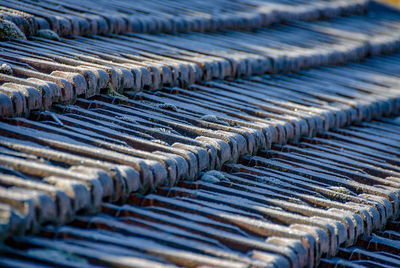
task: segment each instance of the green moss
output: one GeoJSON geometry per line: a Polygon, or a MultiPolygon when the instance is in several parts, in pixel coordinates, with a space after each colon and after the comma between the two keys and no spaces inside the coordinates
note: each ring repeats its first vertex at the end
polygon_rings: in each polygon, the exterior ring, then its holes
{"type": "Polygon", "coordinates": [[[6,20],[0,20],[0,39],[19,39],[26,40],[26,36],[25,35],[13,22],[6,20]]]}
{"type": "Polygon", "coordinates": [[[51,40],[60,41],[60,36],[59,38],[58,34],[51,30],[45,29],[43,30],[36,31],[38,32],[35,34],[39,37],[40,37],[51,40]]]}
{"type": "Polygon", "coordinates": [[[128,100],[128,98],[114,90],[114,89],[109,82],[106,89],[106,94],[110,96],[116,97],[120,98],[121,101],[126,100],[128,100]]]}
{"type": "Polygon", "coordinates": [[[4,65],[3,63],[0,67],[0,73],[7,74],[7,75],[11,75],[13,74],[12,67],[9,65],[4,63],[4,65]]]}

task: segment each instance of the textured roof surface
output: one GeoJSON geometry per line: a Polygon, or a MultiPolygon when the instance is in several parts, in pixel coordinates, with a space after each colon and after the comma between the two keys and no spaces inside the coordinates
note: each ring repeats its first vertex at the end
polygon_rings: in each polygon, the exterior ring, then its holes
{"type": "Polygon", "coordinates": [[[368,1],[315,0],[311,1],[134,1],[22,1],[6,0],[0,4],[0,131],[0,266],[20,267],[43,266],[79,267],[92,266],[153,267],[185,266],[252,267],[395,267],[400,265],[400,224],[398,220],[400,205],[400,17],[398,12],[368,1]]]}

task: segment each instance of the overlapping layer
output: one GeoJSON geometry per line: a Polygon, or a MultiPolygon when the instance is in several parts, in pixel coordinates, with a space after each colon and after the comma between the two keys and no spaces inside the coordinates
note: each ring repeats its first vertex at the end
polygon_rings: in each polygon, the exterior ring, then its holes
{"type": "MultiPolygon", "coordinates": [[[[150,265],[166,266],[171,265],[193,266],[208,265],[228,267],[311,267],[319,263],[322,256],[329,257],[338,254],[343,258],[351,258],[357,251],[362,262],[396,264],[396,256],[389,256],[399,251],[395,217],[399,215],[400,189],[400,142],[399,121],[386,119],[326,132],[315,138],[303,138],[298,145],[275,146],[270,150],[263,150],[256,156],[246,156],[241,158],[240,164],[225,164],[225,172],[209,171],[196,182],[181,181],[173,187],[159,188],[157,192],[149,195],[131,194],[126,205],[116,205],[106,202],[101,205],[101,214],[91,217],[78,216],[68,227],[46,228],[37,236],[16,237],[7,241],[2,251],[8,256],[1,263],[5,265],[40,264],[67,265],[120,265],[136,267],[150,265]],[[354,245],[367,247],[363,250],[343,248],[354,245]],[[376,231],[386,225],[394,231],[376,231]],[[386,256],[369,251],[387,251],[386,256]],[[55,253],[58,258],[49,258],[55,253]]],[[[42,160],[36,159],[40,154],[7,146],[9,150],[2,149],[1,164],[6,166],[5,161],[12,158],[19,167],[10,177],[2,178],[0,182],[3,186],[11,185],[14,190],[9,192],[9,205],[14,208],[11,224],[33,220],[35,207],[49,206],[49,201],[44,198],[43,182],[35,181],[28,184],[28,178],[22,179],[21,175],[32,177],[28,170],[23,168],[27,157],[31,157],[30,164],[48,171],[55,160],[42,154],[42,160]],[[24,192],[25,201],[16,197],[19,192],[24,192]]],[[[341,263],[346,264],[344,259],[323,259],[324,265],[341,263]]],[[[89,173],[89,168],[81,169],[74,167],[67,170],[70,174],[84,170],[89,173]]],[[[56,208],[54,214],[46,219],[50,221],[58,217],[56,208]]],[[[57,180],[61,182],[63,174],[59,171],[57,180]]],[[[26,148],[33,145],[17,142],[26,148]]],[[[3,189],[1,199],[5,200],[3,189]]],[[[64,177],[63,181],[72,181],[64,177]]]]}
{"type": "Polygon", "coordinates": [[[400,15],[387,16],[385,12],[379,12],[374,15],[373,22],[365,17],[342,18],[326,22],[294,24],[256,32],[228,32],[212,34],[148,35],[142,34],[104,37],[98,36],[70,39],[64,39],[60,42],[37,38],[33,41],[12,41],[0,43],[0,61],[3,65],[0,72],[1,113],[3,117],[28,115],[31,110],[48,110],[55,103],[71,104],[79,97],[88,98],[103,93],[138,91],[145,89],[160,89],[164,86],[176,86],[185,87],[197,82],[264,74],[303,70],[312,67],[331,65],[353,61],[358,61],[370,55],[378,55],[396,51],[400,43],[400,15]],[[13,109],[8,105],[13,101],[13,109]]]}
{"type": "MultiPolygon", "coordinates": [[[[56,203],[51,213],[45,214],[34,209],[28,213],[29,217],[17,226],[22,232],[33,229],[48,221],[65,223],[81,211],[93,212],[98,210],[102,200],[126,201],[133,192],[147,193],[160,187],[173,187],[178,181],[197,179],[205,171],[223,168],[227,164],[234,164],[262,150],[269,150],[272,144],[282,145],[334,129],[398,113],[400,102],[398,90],[397,69],[398,55],[388,57],[371,59],[362,64],[305,71],[282,76],[254,77],[248,80],[216,81],[191,86],[191,91],[180,88],[169,88],[156,92],[128,93],[129,98],[101,95],[91,100],[79,99],[75,105],[66,106],[58,105],[54,107],[60,114],[52,112],[40,112],[31,114],[35,120],[16,118],[0,124],[2,153],[0,162],[4,167],[3,172],[13,175],[41,179],[41,183],[32,187],[50,187],[45,195],[56,203]]],[[[6,189],[3,194],[7,196],[11,194],[6,189]]]]}
{"type": "Polygon", "coordinates": [[[209,3],[193,2],[183,7],[183,3],[136,2],[134,10],[126,1],[106,2],[84,1],[79,9],[71,0],[56,6],[51,0],[35,2],[6,0],[4,5],[13,8],[17,2],[20,9],[31,14],[24,14],[1,8],[2,19],[14,21],[31,40],[12,40],[0,43],[0,141],[0,232],[2,241],[0,265],[15,266],[45,264],[67,266],[112,265],[153,267],[214,265],[228,267],[313,267],[322,260],[323,265],[350,265],[346,260],[358,256],[360,264],[396,264],[399,251],[397,229],[400,199],[400,119],[387,119],[400,113],[399,55],[369,58],[397,52],[400,42],[400,15],[378,7],[364,16],[354,16],[310,23],[305,21],[353,13],[363,10],[367,1],[243,1],[224,9],[225,1],[211,3],[219,12],[211,14],[209,3]],[[37,32],[49,28],[63,36],[77,35],[54,42],[59,37],[49,32],[37,32]],[[271,22],[292,22],[269,29],[260,29],[271,22]],[[391,231],[378,231],[387,224],[391,231]]]}
{"type": "Polygon", "coordinates": [[[41,35],[54,37],[54,34],[48,33],[48,29],[61,36],[73,36],[115,33],[139,32],[145,33],[197,32],[226,30],[253,29],[265,27],[271,24],[286,21],[300,20],[307,21],[363,12],[367,9],[369,0],[323,0],[301,1],[294,0],[280,1],[273,0],[251,1],[229,1],[225,0],[215,1],[148,1],[144,0],[138,1],[96,1],[92,0],[78,1],[74,0],[60,1],[49,0],[31,1],[3,0],[0,6],[0,25],[4,25],[4,20],[15,23],[26,37],[33,35],[41,35]]]}

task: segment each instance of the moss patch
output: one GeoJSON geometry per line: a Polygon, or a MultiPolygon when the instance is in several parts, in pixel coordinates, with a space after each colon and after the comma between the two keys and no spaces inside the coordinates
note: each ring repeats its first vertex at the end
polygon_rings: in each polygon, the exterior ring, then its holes
{"type": "Polygon", "coordinates": [[[26,36],[25,35],[13,22],[6,20],[0,20],[0,39],[19,39],[26,40],[26,36]]]}

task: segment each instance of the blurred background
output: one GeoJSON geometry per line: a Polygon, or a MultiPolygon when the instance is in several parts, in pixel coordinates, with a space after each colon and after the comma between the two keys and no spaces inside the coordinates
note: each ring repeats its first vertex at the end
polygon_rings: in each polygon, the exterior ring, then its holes
{"type": "Polygon", "coordinates": [[[384,2],[395,5],[399,7],[400,7],[400,0],[380,0],[378,1],[384,2]]]}

